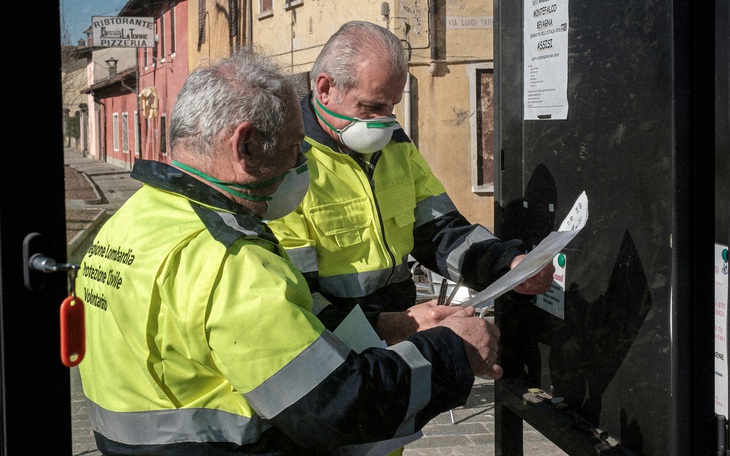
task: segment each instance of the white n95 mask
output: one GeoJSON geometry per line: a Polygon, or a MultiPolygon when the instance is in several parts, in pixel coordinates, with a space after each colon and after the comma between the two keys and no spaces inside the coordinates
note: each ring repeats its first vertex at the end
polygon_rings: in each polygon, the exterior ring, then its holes
{"type": "Polygon", "coordinates": [[[282,182],[274,193],[268,197],[267,204],[267,209],[263,219],[270,220],[280,218],[294,211],[300,204],[304,198],[309,188],[309,173],[306,156],[301,152],[294,167],[289,170],[284,174],[282,182]]]}
{"type": "Polygon", "coordinates": [[[340,119],[352,122],[342,129],[338,129],[329,124],[316,109],[314,110],[318,117],[329,127],[337,133],[340,140],[345,146],[357,152],[364,154],[371,154],[380,150],[387,145],[397,124],[395,120],[395,116],[388,116],[365,119],[354,118],[342,115],[329,110],[315,97],[316,105],[330,115],[340,119]]]}

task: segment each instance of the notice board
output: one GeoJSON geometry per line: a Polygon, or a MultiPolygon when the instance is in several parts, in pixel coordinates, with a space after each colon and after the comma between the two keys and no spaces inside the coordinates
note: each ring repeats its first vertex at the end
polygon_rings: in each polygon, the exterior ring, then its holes
{"type": "Polygon", "coordinates": [[[727,244],[730,233],[728,218],[728,87],[727,56],[728,2],[607,0],[599,3],[582,0],[554,1],[495,1],[495,186],[495,230],[502,239],[520,238],[531,247],[555,229],[581,191],[587,193],[591,212],[588,224],[555,260],[561,288],[556,295],[530,304],[506,294],[496,304],[496,320],[502,331],[500,355],[506,377],[496,383],[496,455],[522,454],[521,429],[526,421],[569,454],[628,454],[664,455],[713,454],[724,441],[724,422],[714,415],[715,345],[713,304],[715,244],[727,244]],[[539,56],[542,50],[564,58],[564,68],[540,73],[540,82],[551,90],[566,90],[557,115],[536,118],[525,107],[525,90],[535,72],[525,74],[525,55],[539,56]],[[532,17],[541,22],[534,27],[524,25],[532,17]],[[550,32],[557,38],[546,49],[550,32]],[[560,13],[558,19],[550,22],[550,12],[560,13]],[[542,29],[544,38],[528,35],[542,29]],[[543,48],[525,49],[539,42],[543,48]]]}

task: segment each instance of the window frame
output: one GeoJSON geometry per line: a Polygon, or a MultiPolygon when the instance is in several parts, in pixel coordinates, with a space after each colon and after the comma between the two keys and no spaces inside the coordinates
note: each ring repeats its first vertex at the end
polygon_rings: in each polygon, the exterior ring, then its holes
{"type": "Polygon", "coordinates": [[[159,58],[161,62],[165,62],[166,55],[165,52],[165,22],[164,17],[165,13],[163,11],[159,18],[158,38],[159,44],[159,58]]]}
{"type": "Polygon", "coordinates": [[[160,153],[163,157],[167,155],[167,147],[168,143],[167,132],[168,128],[167,124],[166,113],[162,113],[160,116],[160,153]]]}
{"type": "Polygon", "coordinates": [[[256,17],[259,20],[271,17],[273,16],[275,7],[274,0],[258,0],[258,13],[256,17]],[[264,10],[264,2],[271,2],[270,9],[264,10]]]}
{"type": "Polygon", "coordinates": [[[198,0],[198,46],[206,43],[206,33],[205,17],[207,13],[206,8],[206,0],[198,0]]]}
{"type": "Polygon", "coordinates": [[[118,152],[119,150],[119,133],[120,135],[119,128],[119,113],[115,112],[112,114],[113,146],[113,151],[118,152]]]}
{"type": "Polygon", "coordinates": [[[126,154],[130,154],[129,137],[129,123],[128,112],[122,112],[121,121],[121,129],[120,127],[121,135],[121,142],[122,152],[126,154]]]}
{"type": "Polygon", "coordinates": [[[304,0],[284,0],[284,10],[287,11],[294,8],[301,6],[304,2],[304,0]]]}
{"type": "Polygon", "coordinates": [[[135,148],[134,152],[136,157],[140,157],[140,151],[141,147],[140,138],[141,140],[140,128],[139,111],[134,110],[134,116],[134,146],[135,148]]]}
{"type": "Polygon", "coordinates": [[[229,38],[235,38],[239,36],[238,29],[239,29],[241,13],[238,0],[229,0],[229,6],[228,4],[230,18],[229,21],[229,38]]]}
{"type": "Polygon", "coordinates": [[[170,42],[170,57],[174,57],[176,53],[176,32],[175,28],[176,26],[175,3],[172,3],[170,10],[170,29],[171,33],[170,42]]]}
{"type": "MultiPolygon", "coordinates": [[[[484,181],[480,175],[481,170],[482,152],[482,137],[483,129],[480,128],[481,122],[479,117],[482,111],[480,106],[481,102],[481,75],[485,73],[491,73],[492,77],[492,87],[494,90],[494,61],[482,63],[468,64],[466,68],[467,75],[469,82],[469,90],[470,116],[470,160],[472,192],[478,194],[494,194],[494,173],[493,171],[491,181],[484,181]]],[[[493,164],[497,162],[495,155],[494,144],[492,141],[492,150],[493,164]]],[[[492,95],[492,109],[494,109],[493,99],[494,95],[492,95]]],[[[492,125],[492,132],[494,135],[494,125],[492,125]]]]}

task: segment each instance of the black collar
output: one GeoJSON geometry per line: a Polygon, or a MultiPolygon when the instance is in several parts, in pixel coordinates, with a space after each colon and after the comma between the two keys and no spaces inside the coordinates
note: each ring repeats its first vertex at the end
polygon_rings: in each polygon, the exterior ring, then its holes
{"type": "MultiPolygon", "coordinates": [[[[312,104],[314,95],[311,90],[308,95],[302,98],[300,103],[302,112],[303,120],[306,136],[319,143],[335,151],[340,151],[339,145],[331,137],[320,125],[312,104]]],[[[303,140],[301,148],[305,154],[311,147],[310,144],[303,140]]]]}
{"type": "Polygon", "coordinates": [[[144,160],[137,160],[131,173],[131,177],[143,183],[165,191],[172,192],[199,203],[239,214],[244,214],[255,217],[248,208],[237,203],[218,191],[186,173],[168,164],[156,161],[144,160]]]}

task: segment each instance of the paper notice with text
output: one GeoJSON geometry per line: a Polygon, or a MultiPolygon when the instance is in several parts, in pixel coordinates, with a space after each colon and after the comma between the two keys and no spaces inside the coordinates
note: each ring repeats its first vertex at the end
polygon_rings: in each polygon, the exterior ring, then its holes
{"type": "Polygon", "coordinates": [[[524,38],[523,42],[524,100],[524,120],[567,120],[568,110],[567,88],[568,80],[568,0],[524,0],[524,38]]]}

